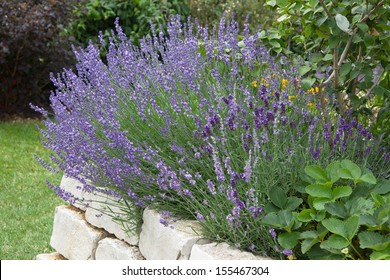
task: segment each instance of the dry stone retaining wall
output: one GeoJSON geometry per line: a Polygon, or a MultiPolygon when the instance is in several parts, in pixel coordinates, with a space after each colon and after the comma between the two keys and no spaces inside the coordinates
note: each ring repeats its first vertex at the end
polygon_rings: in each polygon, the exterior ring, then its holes
{"type": "MultiPolygon", "coordinates": [[[[197,221],[181,220],[169,220],[169,227],[160,223],[161,215],[155,211],[148,209],[144,210],[142,228],[139,234],[128,235],[119,224],[113,221],[111,216],[103,214],[97,209],[103,206],[99,202],[108,200],[113,201],[111,197],[84,192],[76,186],[81,186],[79,181],[64,176],[61,182],[61,187],[81,199],[83,203],[77,202],[73,205],[67,205],[58,206],[55,210],[53,229],[50,243],[56,252],[49,254],[41,254],[36,257],[37,260],[61,260],[65,259],[74,260],[205,260],[236,260],[240,259],[251,260],[260,260],[269,258],[256,256],[250,253],[241,251],[225,243],[213,243],[196,234],[196,230],[200,226],[197,221]],[[84,206],[89,203],[89,207],[84,206]]],[[[111,208],[118,216],[125,218],[127,214],[121,210],[119,200],[111,208]]]]}

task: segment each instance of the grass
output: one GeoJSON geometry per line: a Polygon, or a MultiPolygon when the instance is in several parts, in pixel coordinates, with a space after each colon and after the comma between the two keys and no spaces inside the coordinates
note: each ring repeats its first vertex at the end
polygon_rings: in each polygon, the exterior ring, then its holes
{"type": "Polygon", "coordinates": [[[37,254],[52,252],[50,241],[55,207],[63,203],[45,183],[46,179],[54,183],[59,183],[61,179],[61,174],[53,174],[45,170],[34,158],[34,153],[48,159],[49,152],[41,144],[35,121],[0,122],[0,259],[17,260],[33,260],[37,254]]]}

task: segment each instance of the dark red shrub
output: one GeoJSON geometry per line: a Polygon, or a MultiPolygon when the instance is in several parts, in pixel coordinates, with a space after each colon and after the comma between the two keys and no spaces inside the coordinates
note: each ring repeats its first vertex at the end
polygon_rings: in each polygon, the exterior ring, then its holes
{"type": "Polygon", "coordinates": [[[59,71],[71,61],[72,53],[66,39],[59,36],[59,32],[71,17],[72,7],[78,0],[28,0],[24,1],[18,0],[0,1],[0,119],[12,115],[19,114],[23,115],[30,114],[29,102],[43,106],[47,104],[51,86],[49,73],[59,71]]]}

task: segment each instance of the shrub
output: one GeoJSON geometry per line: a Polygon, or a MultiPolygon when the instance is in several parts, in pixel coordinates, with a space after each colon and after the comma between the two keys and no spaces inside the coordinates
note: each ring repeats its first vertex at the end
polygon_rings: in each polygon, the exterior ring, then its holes
{"type": "Polygon", "coordinates": [[[3,117],[8,114],[19,113],[24,113],[29,110],[29,102],[42,105],[48,105],[48,100],[50,84],[49,73],[53,71],[58,72],[72,61],[72,53],[66,42],[58,37],[59,30],[69,16],[73,1],[1,1],[0,6],[0,49],[0,111],[3,117]]]}
{"type": "MultiPolygon", "coordinates": [[[[303,63],[300,67],[300,74],[305,76],[302,84],[307,89],[316,84],[320,87],[324,85],[331,85],[335,102],[339,113],[344,117],[348,108],[353,108],[355,117],[362,122],[377,122],[373,131],[376,135],[383,135],[388,138],[390,134],[388,122],[390,112],[388,107],[390,82],[389,75],[390,66],[389,62],[390,40],[389,26],[390,6],[388,1],[326,1],[322,0],[306,1],[289,1],[267,1],[267,4],[273,7],[279,16],[273,28],[262,31],[261,37],[264,43],[277,53],[298,54],[299,58],[303,63]]],[[[322,110],[326,110],[325,102],[322,110]]]]}
{"type": "MultiPolygon", "coordinates": [[[[334,159],[349,158],[372,169],[378,176],[389,177],[388,154],[362,125],[353,120],[329,116],[333,123],[325,123],[321,111],[316,104],[316,87],[308,93],[302,90],[296,71],[283,58],[276,64],[256,35],[251,35],[248,26],[240,34],[237,22],[222,18],[219,27],[212,32],[189,22],[183,27],[179,18],[175,17],[168,24],[168,37],[161,33],[142,39],[138,48],[128,41],[120,26],[116,24],[117,38],[110,41],[106,64],[100,59],[100,49],[91,44],[85,50],[74,52],[78,61],[77,72],[67,70],[51,78],[57,89],[50,99],[55,118],[50,118],[47,112],[38,108],[47,118],[42,132],[44,145],[54,152],[51,163],[42,163],[54,171],[59,169],[84,183],[85,192],[93,188],[87,181],[98,187],[104,187],[141,207],[151,207],[169,215],[198,219],[202,226],[202,235],[217,241],[225,241],[244,250],[250,250],[257,254],[279,257],[279,253],[273,249],[273,237],[262,223],[263,211],[270,191],[276,188],[290,194],[296,193],[301,182],[299,171],[307,164],[314,163],[324,165],[334,159]]],[[[50,185],[63,199],[72,200],[72,195],[55,186],[50,185]]]]}
{"type": "Polygon", "coordinates": [[[268,29],[276,19],[276,13],[266,5],[264,0],[243,0],[245,1],[231,0],[220,1],[218,0],[188,0],[191,16],[199,20],[200,24],[204,25],[208,24],[210,26],[218,26],[219,21],[223,14],[232,15],[234,12],[234,17],[241,27],[244,25],[247,16],[249,15],[249,24],[252,32],[257,30],[259,25],[264,30],[268,29]]]}
{"type": "Polygon", "coordinates": [[[85,46],[92,40],[96,43],[98,42],[96,35],[101,31],[105,39],[111,38],[111,30],[115,28],[114,23],[116,17],[120,18],[124,33],[132,40],[135,45],[139,45],[139,40],[144,36],[150,34],[150,22],[157,26],[157,31],[166,31],[166,25],[171,15],[180,14],[184,16],[188,15],[189,11],[185,1],[173,0],[142,0],[138,1],[118,0],[83,0],[73,12],[78,16],[64,29],[64,34],[73,38],[75,43],[85,46]]]}

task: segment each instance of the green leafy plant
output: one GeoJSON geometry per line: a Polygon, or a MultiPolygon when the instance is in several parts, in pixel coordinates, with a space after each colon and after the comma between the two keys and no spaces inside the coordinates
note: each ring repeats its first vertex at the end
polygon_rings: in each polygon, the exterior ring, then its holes
{"type": "MultiPolygon", "coordinates": [[[[389,2],[384,0],[378,1],[335,1],[315,0],[305,1],[271,0],[266,3],[275,9],[279,16],[273,28],[261,32],[262,40],[276,53],[283,53],[287,55],[298,55],[300,60],[299,73],[303,75],[302,86],[306,91],[316,84],[322,89],[325,85],[332,89],[332,93],[337,101],[339,113],[344,117],[348,108],[353,108],[357,116],[365,116],[365,118],[378,119],[377,134],[385,133],[388,137],[388,131],[382,124],[385,120],[384,115],[388,115],[389,109],[387,105],[389,98],[389,65],[390,37],[388,20],[390,16],[390,9],[389,2]]],[[[323,110],[326,110],[325,91],[319,94],[323,110]]]]}
{"type": "Polygon", "coordinates": [[[286,250],[291,250],[289,255],[300,258],[319,259],[390,259],[390,182],[385,180],[378,182],[370,171],[362,169],[350,160],[334,161],[324,169],[316,164],[305,167],[305,180],[309,183],[305,188],[301,188],[302,192],[302,199],[294,196],[289,197],[279,189],[272,189],[269,194],[270,202],[264,209],[269,212],[264,218],[263,222],[272,227],[278,229],[277,243],[286,250]]]}
{"type": "Polygon", "coordinates": [[[83,0],[74,11],[77,18],[68,25],[64,30],[64,34],[69,37],[72,37],[75,42],[86,46],[90,40],[96,42],[98,33],[102,32],[103,38],[108,39],[111,35],[111,31],[114,27],[115,18],[119,18],[125,34],[132,40],[134,44],[138,45],[141,38],[150,33],[150,22],[156,26],[156,32],[165,31],[166,25],[171,15],[181,14],[185,18],[189,13],[189,9],[185,2],[177,0],[139,0],[135,1],[119,0],[83,0]]]}

